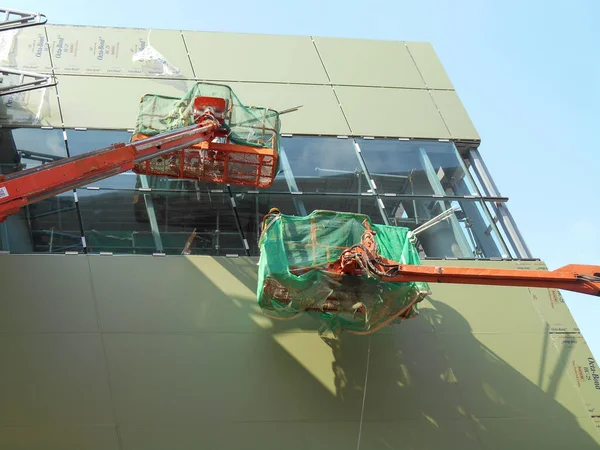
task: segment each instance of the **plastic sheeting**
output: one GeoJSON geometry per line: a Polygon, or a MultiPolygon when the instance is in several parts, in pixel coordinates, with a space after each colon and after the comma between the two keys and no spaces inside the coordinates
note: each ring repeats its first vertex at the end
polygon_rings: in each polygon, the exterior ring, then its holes
{"type": "Polygon", "coordinates": [[[417,304],[430,293],[428,283],[389,283],[365,276],[334,277],[322,270],[313,270],[303,273],[307,269],[319,269],[337,260],[345,249],[361,242],[361,237],[367,229],[366,222],[374,232],[379,254],[383,257],[406,264],[421,265],[417,250],[411,242],[408,228],[372,224],[368,216],[359,214],[324,211],[315,211],[310,215],[303,217],[290,216],[281,214],[267,217],[259,245],[261,252],[257,293],[259,306],[267,316],[279,319],[291,319],[305,313],[317,319],[323,325],[322,329],[338,333],[345,331],[360,334],[373,332],[389,324],[398,323],[404,318],[411,318],[418,314],[417,304]],[[327,306],[333,296],[340,308],[333,312],[327,306]]]}

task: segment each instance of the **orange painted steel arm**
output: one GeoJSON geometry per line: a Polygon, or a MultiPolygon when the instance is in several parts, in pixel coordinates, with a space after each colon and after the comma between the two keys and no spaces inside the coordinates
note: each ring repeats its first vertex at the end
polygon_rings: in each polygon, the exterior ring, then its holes
{"type": "Polygon", "coordinates": [[[568,265],[553,271],[517,270],[490,269],[482,268],[444,267],[399,265],[397,271],[394,275],[381,277],[387,282],[419,282],[463,284],[532,287],[568,290],[590,295],[600,296],[600,266],[584,265],[568,265]]]}
{"type": "Polygon", "coordinates": [[[334,274],[357,275],[369,275],[387,282],[416,282],[485,285],[525,287],[532,287],[567,290],[600,297],[600,266],[586,265],[568,265],[553,271],[492,269],[488,268],[406,265],[381,257],[378,252],[374,231],[370,229],[369,222],[364,223],[366,229],[361,238],[361,243],[343,251],[338,259],[327,266],[324,271],[334,274]]]}
{"type": "Polygon", "coordinates": [[[67,191],[132,169],[135,164],[166,153],[179,150],[213,138],[219,129],[220,124],[216,120],[208,119],[194,125],[127,144],[121,143],[73,157],[60,160],[4,176],[0,176],[0,222],[4,221],[6,217],[19,211],[21,207],[67,191]]]}

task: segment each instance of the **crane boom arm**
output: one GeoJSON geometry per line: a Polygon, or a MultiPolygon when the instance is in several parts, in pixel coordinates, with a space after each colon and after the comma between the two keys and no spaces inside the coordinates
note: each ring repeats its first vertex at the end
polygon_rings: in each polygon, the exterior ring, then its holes
{"type": "Polygon", "coordinates": [[[406,265],[381,257],[378,253],[373,230],[367,229],[363,235],[360,243],[343,251],[339,259],[328,265],[325,271],[332,274],[349,275],[369,275],[386,282],[396,282],[400,283],[415,282],[508,286],[525,287],[532,287],[567,290],[600,297],[600,266],[586,265],[568,265],[553,271],[520,270],[495,269],[471,267],[441,267],[406,265]]]}
{"type": "Polygon", "coordinates": [[[384,277],[385,281],[394,282],[416,281],[438,283],[469,284],[526,287],[531,287],[568,290],[590,295],[600,296],[600,267],[589,265],[568,265],[552,271],[517,270],[476,268],[398,265],[396,274],[384,277]]]}
{"type": "Polygon", "coordinates": [[[122,173],[133,168],[135,164],[170,152],[176,151],[213,138],[219,129],[220,123],[211,117],[207,117],[191,126],[130,143],[119,143],[80,155],[60,160],[4,176],[0,175],[0,223],[8,216],[17,212],[21,207],[90,183],[122,173]]]}

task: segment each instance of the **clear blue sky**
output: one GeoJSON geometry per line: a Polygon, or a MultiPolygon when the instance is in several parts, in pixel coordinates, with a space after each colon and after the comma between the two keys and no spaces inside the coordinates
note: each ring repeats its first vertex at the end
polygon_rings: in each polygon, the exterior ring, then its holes
{"type": "MultiPolygon", "coordinates": [[[[600,131],[595,131],[600,121],[600,51],[600,0],[543,1],[539,0],[419,0],[369,0],[240,1],[204,2],[181,0],[174,3],[151,0],[134,7],[133,2],[107,0],[102,2],[22,0],[4,2],[3,6],[45,13],[51,23],[305,35],[427,41],[433,44],[482,138],[481,151],[503,195],[510,197],[509,206],[534,256],[541,258],[553,269],[569,263],[600,264],[600,202],[600,131]]],[[[570,308],[595,355],[600,358],[600,298],[564,293],[570,308]]]]}

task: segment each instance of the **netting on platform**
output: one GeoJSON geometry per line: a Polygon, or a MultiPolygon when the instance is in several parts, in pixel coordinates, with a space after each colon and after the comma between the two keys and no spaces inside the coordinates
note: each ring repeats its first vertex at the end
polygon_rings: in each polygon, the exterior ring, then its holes
{"type": "Polygon", "coordinates": [[[335,276],[324,271],[307,269],[322,268],[337,260],[345,249],[361,242],[361,238],[366,229],[365,220],[374,232],[380,256],[405,264],[420,265],[418,252],[408,238],[409,229],[405,228],[373,224],[367,215],[326,211],[315,211],[306,217],[291,216],[280,214],[267,217],[259,244],[260,248],[259,276],[257,292],[259,306],[267,316],[280,319],[290,319],[305,313],[321,321],[323,328],[336,332],[369,333],[387,325],[418,314],[418,303],[430,293],[428,284],[419,282],[401,283],[383,282],[367,276],[335,276]]]}
{"type": "Polygon", "coordinates": [[[141,100],[135,129],[135,133],[150,136],[188,126],[193,125],[193,102],[196,97],[213,97],[222,98],[227,101],[227,109],[225,125],[229,132],[228,139],[234,144],[264,148],[270,148],[278,150],[278,140],[280,128],[279,112],[267,108],[246,106],[242,103],[229,86],[198,82],[181,98],[152,94],[145,94],[141,100]]]}

